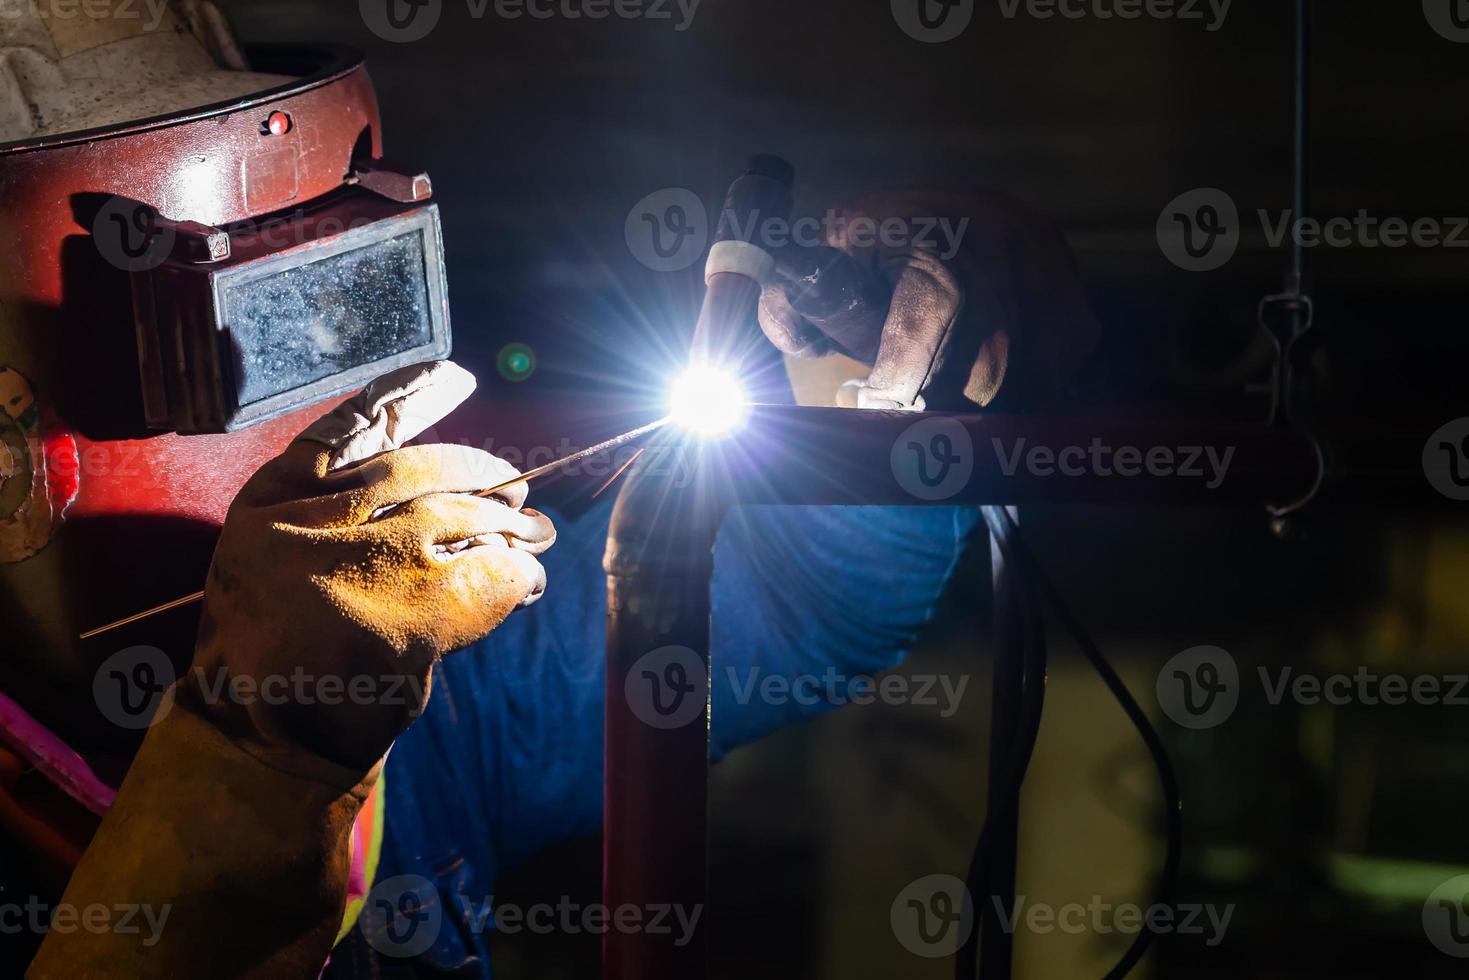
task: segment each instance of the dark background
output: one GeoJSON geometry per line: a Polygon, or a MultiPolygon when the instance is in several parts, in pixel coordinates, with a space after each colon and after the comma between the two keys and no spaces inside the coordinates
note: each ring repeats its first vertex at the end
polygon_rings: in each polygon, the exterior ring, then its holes
{"type": "MultiPolygon", "coordinates": [[[[885,2],[704,0],[687,32],[666,21],[476,20],[451,0],[435,33],[416,44],[386,44],[365,28],[355,3],[234,0],[226,4],[245,40],[331,40],[364,47],[380,93],[389,155],[429,169],[444,213],[457,344],[492,396],[519,394],[492,369],[494,353],[511,340],[533,345],[541,367],[522,388],[593,390],[656,374],[689,331],[702,292],[698,269],[663,275],[639,265],[622,236],[633,203],[664,187],[689,187],[713,205],[751,152],[779,152],[797,165],[800,212],[878,188],[916,184],[1004,188],[1065,228],[1107,337],[1082,386],[1096,410],[1259,417],[1246,369],[1259,298],[1278,289],[1287,256],[1266,245],[1252,216],[1239,255],[1214,273],[1186,273],[1167,262],[1153,234],[1162,207],[1185,189],[1223,188],[1246,216],[1290,206],[1291,3],[1236,0],[1218,32],[1198,21],[1007,18],[988,0],[959,40],[928,46],[902,34],[885,2]]],[[[1458,976],[1463,966],[1428,945],[1419,920],[1426,891],[1469,866],[1465,708],[1312,710],[1248,703],[1226,729],[1194,734],[1167,728],[1184,783],[1190,834],[1184,897],[1239,906],[1224,944],[1170,939],[1149,968],[1162,977],[1458,976]]],[[[1409,673],[1462,671],[1469,660],[1469,538],[1452,512],[1356,505],[1319,508],[1278,541],[1260,513],[1037,508],[1029,517],[1042,555],[1146,704],[1159,665],[1184,648],[1213,642],[1252,665],[1349,672],[1362,664],[1409,673]]],[[[933,868],[962,869],[982,814],[987,692],[979,691],[946,727],[894,709],[848,710],[737,754],[716,772],[713,935],[719,976],[946,976],[950,967],[905,955],[886,924],[891,895],[933,868]]],[[[1445,218],[1469,212],[1462,185],[1469,50],[1432,32],[1418,3],[1315,2],[1312,189],[1314,214],[1445,218]]],[[[1370,443],[1389,428],[1421,440],[1464,410],[1464,278],[1469,249],[1315,249],[1308,256],[1322,342],[1309,414],[1334,435],[1370,443]]],[[[1159,848],[1147,761],[1114,704],[1057,636],[1044,732],[1026,794],[1021,889],[1049,902],[1145,896],[1159,848]]],[[[909,669],[988,671],[987,628],[972,596],[987,594],[985,555],[978,553],[909,669]]],[[[1116,937],[1020,936],[1017,976],[1097,976],[1118,954],[1116,937]]],[[[569,843],[506,883],[506,895],[596,895],[597,842],[569,843]]],[[[500,943],[502,976],[593,976],[596,942],[557,937],[500,943]]]]}
{"type": "MultiPolygon", "coordinates": [[[[1290,207],[1291,4],[1237,1],[1215,33],[1196,21],[1006,17],[994,0],[979,3],[969,30],[949,44],[921,44],[900,32],[886,3],[703,1],[690,29],[677,33],[673,21],[530,19],[473,18],[466,0],[446,0],[438,28],[419,43],[387,44],[366,29],[354,3],[233,1],[227,5],[246,39],[329,39],[364,47],[379,88],[389,154],[429,169],[443,207],[460,344],[533,340],[549,373],[579,369],[592,351],[620,357],[645,334],[685,331],[700,296],[700,274],[648,274],[623,243],[623,224],[633,203],[665,187],[688,187],[714,207],[749,153],[777,151],[797,166],[801,212],[819,214],[831,203],[876,189],[914,185],[999,187],[1066,227],[1107,332],[1104,381],[1133,398],[1162,385],[1201,387],[1253,334],[1256,301],[1278,287],[1286,256],[1267,247],[1252,217],[1240,255],[1217,273],[1186,273],[1166,262],[1153,231],[1163,205],[1192,187],[1218,187],[1233,196],[1243,216],[1290,207]]],[[[1447,217],[1463,210],[1458,178],[1469,137],[1459,118],[1467,50],[1433,33],[1417,4],[1315,3],[1313,213],[1447,217]]],[[[1384,389],[1414,403],[1453,384],[1443,346],[1463,343],[1448,311],[1468,249],[1316,249],[1311,256],[1322,326],[1335,334],[1339,375],[1371,387],[1373,413],[1396,410],[1384,389]]]]}

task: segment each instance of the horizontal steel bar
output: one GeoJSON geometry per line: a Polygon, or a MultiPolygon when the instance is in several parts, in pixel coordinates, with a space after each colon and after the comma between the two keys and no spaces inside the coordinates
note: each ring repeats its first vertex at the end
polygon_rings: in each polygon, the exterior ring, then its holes
{"type": "Polygon", "coordinates": [[[1317,447],[1308,437],[1278,429],[992,415],[948,415],[781,406],[754,406],[744,428],[712,447],[724,489],[734,503],[811,504],[1017,504],[1081,502],[1284,505],[1308,496],[1321,475],[1317,447]]]}

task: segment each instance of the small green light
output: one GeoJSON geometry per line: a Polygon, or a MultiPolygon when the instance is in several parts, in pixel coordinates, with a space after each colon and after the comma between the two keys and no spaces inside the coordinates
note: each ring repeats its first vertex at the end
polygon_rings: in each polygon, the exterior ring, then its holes
{"type": "Polygon", "coordinates": [[[537,364],[535,353],[531,347],[523,343],[512,343],[503,348],[498,355],[498,369],[503,378],[513,383],[518,383],[527,380],[534,374],[537,364]]]}

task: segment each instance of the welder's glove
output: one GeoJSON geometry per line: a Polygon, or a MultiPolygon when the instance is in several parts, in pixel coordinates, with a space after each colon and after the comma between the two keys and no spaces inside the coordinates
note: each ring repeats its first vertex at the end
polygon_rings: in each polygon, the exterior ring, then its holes
{"type": "Polygon", "coordinates": [[[876,195],[851,208],[838,209],[826,230],[826,243],[857,259],[893,289],[885,324],[871,319],[854,334],[828,338],[795,312],[779,284],[765,288],[759,318],[765,334],[779,350],[799,357],[843,352],[871,367],[869,377],[845,385],[838,402],[864,408],[922,409],[926,401],[951,406],[962,399],[988,407],[1004,392],[1007,404],[1039,405],[1058,395],[1096,344],[1101,329],[1088,310],[1071,253],[1059,232],[1003,195],[911,191],[876,195]]]}
{"type": "Polygon", "coordinates": [[[474,380],[452,364],[439,364],[389,375],[315,425],[251,480],[231,508],[209,578],[195,670],[179,680],[155,719],[94,839],[71,878],[62,902],[71,909],[130,909],[158,928],[52,931],[26,974],[34,980],[201,977],[316,980],[342,924],[351,864],[352,828],[381,771],[381,759],[396,735],[421,712],[437,657],[481,639],[513,609],[538,597],[546,579],[535,557],[551,545],[555,532],[546,517],[525,509],[523,487],[494,502],[464,495],[517,475],[508,465],[481,452],[451,446],[400,447],[469,396],[474,380]]]}
{"type": "Polygon", "coordinates": [[[439,657],[481,640],[513,610],[540,598],[546,574],[536,557],[553,544],[556,532],[546,516],[523,507],[528,489],[520,484],[489,500],[471,494],[520,475],[511,465],[480,450],[454,445],[400,446],[437,422],[473,392],[473,376],[449,362],[389,374],[317,423],[248,482],[232,506],[210,571],[193,682],[178,693],[208,701],[213,678],[222,672],[263,685],[270,678],[305,676],[303,684],[286,686],[291,696],[240,704],[228,696],[204,705],[204,712],[251,751],[291,771],[306,771],[320,760],[353,782],[376,762],[425,706],[432,667],[439,657]],[[320,681],[347,693],[325,704],[320,681]]]}

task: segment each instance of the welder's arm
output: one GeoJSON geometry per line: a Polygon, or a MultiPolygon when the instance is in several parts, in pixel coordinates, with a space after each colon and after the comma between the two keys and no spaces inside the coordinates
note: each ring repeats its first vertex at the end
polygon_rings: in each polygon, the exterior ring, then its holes
{"type": "Polygon", "coordinates": [[[1100,329],[1088,310],[1072,256],[1062,236],[1050,225],[999,194],[912,191],[877,195],[852,208],[837,211],[827,230],[826,243],[846,253],[892,291],[885,318],[858,321],[858,332],[811,343],[820,331],[794,311],[784,287],[772,281],[762,295],[760,319],[764,333],[779,350],[796,356],[840,350],[870,366],[870,376],[842,391],[841,403],[863,408],[915,409],[927,404],[992,406],[1003,392],[1011,404],[1035,405],[1051,399],[1068,381],[1095,345],[1100,329]]]}
{"type": "Polygon", "coordinates": [[[399,447],[469,395],[473,379],[451,364],[390,375],[318,423],[250,481],[232,506],[211,568],[194,669],[177,682],[65,893],[67,906],[150,909],[157,929],[51,932],[30,970],[31,977],[317,977],[345,912],[352,822],[378,777],[385,752],[425,707],[430,676],[440,656],[482,639],[514,609],[535,601],[546,581],[537,557],[555,538],[549,519],[524,508],[524,487],[497,501],[468,495],[516,474],[508,465],[481,452],[450,446],[399,447]]]}

